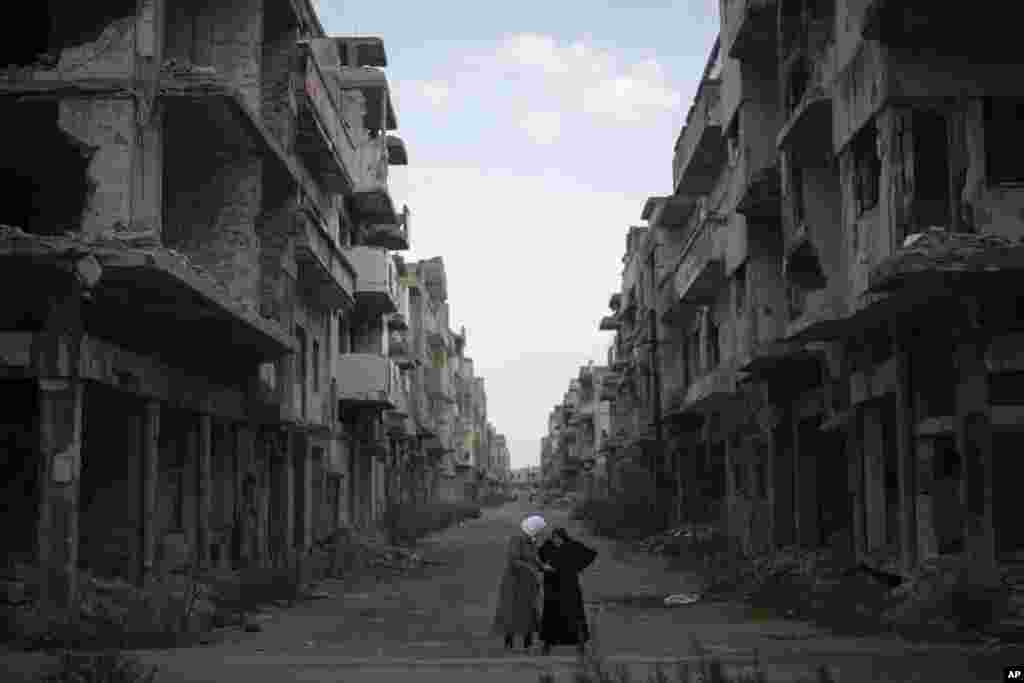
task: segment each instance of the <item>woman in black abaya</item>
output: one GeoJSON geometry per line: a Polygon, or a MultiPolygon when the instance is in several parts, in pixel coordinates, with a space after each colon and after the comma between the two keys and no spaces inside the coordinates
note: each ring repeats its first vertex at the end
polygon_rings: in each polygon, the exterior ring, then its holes
{"type": "Polygon", "coordinates": [[[540,637],[543,643],[543,653],[548,654],[552,645],[575,645],[582,651],[590,636],[583,603],[579,574],[596,559],[596,551],[569,536],[564,528],[559,527],[552,532],[551,536],[539,549],[540,559],[552,568],[545,570],[543,612],[540,637]]]}

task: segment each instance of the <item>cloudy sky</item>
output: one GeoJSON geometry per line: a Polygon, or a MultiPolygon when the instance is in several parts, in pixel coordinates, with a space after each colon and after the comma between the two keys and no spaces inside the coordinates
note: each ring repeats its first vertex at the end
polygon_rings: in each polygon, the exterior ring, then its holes
{"type": "Polygon", "coordinates": [[[392,192],[413,214],[411,259],[442,256],[446,264],[453,329],[464,324],[477,374],[485,377],[490,420],[509,440],[513,467],[536,464],[549,410],[561,400],[569,381],[588,360],[602,363],[611,337],[596,328],[611,294],[618,289],[627,227],[638,223],[647,196],[671,193],[672,148],[718,30],[717,0],[518,0],[511,2],[456,0],[321,0],[316,4],[329,35],[372,35],[384,38],[399,126],[409,154],[409,167],[392,167],[392,192]]]}

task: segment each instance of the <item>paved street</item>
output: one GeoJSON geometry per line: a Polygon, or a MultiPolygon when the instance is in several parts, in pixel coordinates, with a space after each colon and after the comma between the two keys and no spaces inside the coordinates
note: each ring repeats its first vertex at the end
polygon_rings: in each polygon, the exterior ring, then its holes
{"type": "MultiPolygon", "coordinates": [[[[418,680],[471,681],[536,681],[538,671],[552,669],[565,675],[575,663],[572,648],[557,649],[549,658],[504,653],[500,641],[489,634],[506,539],[530,508],[514,504],[486,512],[482,518],[428,539],[423,545],[425,556],[443,563],[392,580],[364,583],[344,592],[339,584],[323,586],[333,597],[272,614],[260,633],[231,632],[221,644],[185,650],[145,653],[147,659],[164,667],[161,683],[212,681],[282,682],[291,681],[385,681],[415,675],[418,680]]],[[[666,571],[658,558],[618,553],[609,541],[587,538],[600,552],[599,558],[583,578],[585,596],[596,622],[598,645],[614,664],[625,663],[640,674],[656,661],[670,661],[691,656],[690,637],[696,636],[707,650],[738,666],[749,662],[755,649],[772,680],[789,680],[820,662],[837,668],[841,681],[997,681],[1003,664],[1024,661],[1010,652],[984,655],[951,647],[913,648],[893,638],[855,639],[831,637],[807,625],[785,621],[752,621],[743,606],[723,604],[701,604],[676,608],[615,606],[615,601],[629,595],[664,595],[689,589],[685,577],[666,571]],[[929,672],[941,671],[943,678],[925,677],[925,663],[929,672]]],[[[545,511],[549,522],[567,524],[574,533],[583,534],[563,511],[545,511]]]]}

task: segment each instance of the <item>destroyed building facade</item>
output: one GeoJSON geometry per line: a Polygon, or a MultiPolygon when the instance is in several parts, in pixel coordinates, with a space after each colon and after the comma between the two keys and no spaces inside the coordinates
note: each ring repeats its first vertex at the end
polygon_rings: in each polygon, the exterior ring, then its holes
{"type": "Polygon", "coordinates": [[[50,22],[50,3],[33,6],[20,28],[29,40],[10,41],[0,61],[0,101],[7,125],[0,171],[10,191],[0,215],[0,278],[10,294],[0,307],[0,394],[12,409],[3,417],[1,449],[6,477],[5,556],[43,568],[48,599],[61,604],[74,598],[79,570],[141,583],[159,573],[198,563],[203,567],[291,566],[340,526],[373,529],[393,501],[436,500],[436,416],[424,406],[422,319],[416,316],[419,270],[396,254],[409,248],[411,213],[390,197],[388,168],[408,163],[386,77],[387,56],[380,38],[327,36],[308,0],[232,0],[218,3],[117,0],[56,9],[57,22],[50,22]]]}
{"type": "Polygon", "coordinates": [[[965,45],[956,12],[930,4],[879,0],[722,0],[721,27],[674,151],[672,195],[651,197],[641,211],[648,228],[630,228],[622,284],[599,328],[615,332],[608,384],[614,396],[609,447],[612,490],[652,492],[668,521],[722,521],[748,554],[790,545],[836,548],[877,569],[908,575],[936,558],[961,557],[990,577],[1013,569],[1024,548],[1014,509],[1017,453],[1024,442],[1024,341],[1018,282],[1024,265],[1024,164],[1014,151],[1021,136],[1024,95],[1012,75],[1020,63],[1003,37],[965,45]],[[634,461],[656,473],[629,486],[616,478],[634,461]],[[657,314],[655,329],[644,324],[651,309],[657,314]]]}

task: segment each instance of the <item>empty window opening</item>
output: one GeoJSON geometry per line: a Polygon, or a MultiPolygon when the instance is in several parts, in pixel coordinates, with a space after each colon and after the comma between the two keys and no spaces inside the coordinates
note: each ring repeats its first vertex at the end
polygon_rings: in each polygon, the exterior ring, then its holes
{"type": "Polygon", "coordinates": [[[806,309],[806,302],[807,296],[805,290],[797,284],[793,282],[787,282],[786,286],[787,306],[788,317],[790,321],[796,320],[803,315],[806,309]]]}
{"type": "Polygon", "coordinates": [[[855,137],[852,143],[852,149],[854,164],[854,194],[858,216],[876,207],[879,199],[879,186],[881,170],[881,161],[878,154],[877,145],[877,131],[874,123],[868,123],[855,137]]]}
{"type": "Polygon", "coordinates": [[[0,223],[9,224],[36,235],[58,235],[80,229],[82,217],[94,189],[87,172],[94,149],[76,140],[63,131],[58,124],[59,111],[57,103],[14,103],[7,100],[4,115],[5,124],[0,140],[4,152],[0,161],[0,180],[5,190],[5,200],[0,211],[0,223]]]}
{"type": "Polygon", "coordinates": [[[707,348],[708,370],[717,368],[720,363],[721,357],[721,330],[719,325],[712,315],[707,316],[707,348]]]}
{"type": "Polygon", "coordinates": [[[313,392],[320,392],[320,346],[319,341],[314,340],[312,344],[312,368],[313,392]]]}
{"type": "Polygon", "coordinates": [[[741,131],[740,127],[742,104],[734,115],[726,131],[726,137],[728,148],[728,158],[730,166],[735,166],[739,159],[741,150],[741,131]]]}
{"type": "Polygon", "coordinates": [[[299,349],[296,360],[297,365],[296,378],[296,382],[298,385],[298,396],[300,400],[300,416],[305,418],[306,414],[307,371],[308,353],[307,344],[307,340],[305,330],[300,326],[296,326],[295,331],[295,335],[298,341],[299,349]]]}
{"type": "Polygon", "coordinates": [[[827,279],[816,249],[809,239],[804,239],[794,247],[785,261],[785,276],[788,282],[798,285],[801,289],[811,291],[822,289],[827,285],[827,279]]]}
{"type": "Polygon", "coordinates": [[[1019,145],[1013,142],[1019,140],[1024,127],[1024,97],[989,97],[984,101],[985,127],[984,131],[987,181],[991,185],[1024,185],[1024,161],[1019,152],[1019,145]]]}
{"type": "Polygon", "coordinates": [[[786,90],[786,96],[785,100],[787,113],[792,114],[801,103],[807,90],[810,80],[811,73],[809,64],[805,58],[799,57],[795,61],[791,67],[787,81],[786,90]]]}
{"type": "Polygon", "coordinates": [[[801,166],[792,166],[790,173],[790,181],[789,185],[791,209],[794,226],[799,226],[804,223],[806,216],[805,196],[804,187],[804,172],[801,166]]]}
{"type": "Polygon", "coordinates": [[[908,233],[934,226],[948,228],[951,223],[950,162],[948,136],[948,117],[938,112],[923,110],[912,111],[910,116],[898,117],[895,133],[895,158],[898,165],[898,181],[904,192],[903,203],[906,208],[906,218],[901,221],[903,229],[898,235],[900,242],[908,233]]]}
{"type": "Polygon", "coordinates": [[[747,268],[746,263],[742,263],[736,270],[734,274],[734,292],[735,296],[734,300],[735,310],[738,317],[742,316],[745,312],[747,308],[748,291],[747,282],[747,268]]]}
{"type": "Polygon", "coordinates": [[[0,42],[0,65],[52,67],[56,65],[62,50],[95,42],[107,27],[116,20],[134,16],[136,12],[136,0],[108,0],[92,3],[67,3],[50,0],[45,2],[27,3],[20,7],[18,20],[10,25],[16,27],[17,35],[0,42]]]}
{"type": "Polygon", "coordinates": [[[934,526],[937,539],[938,553],[943,554],[960,553],[963,549],[964,512],[960,494],[962,477],[962,463],[953,435],[935,438],[933,459],[934,471],[934,481],[932,485],[933,509],[935,515],[934,526]]]}

